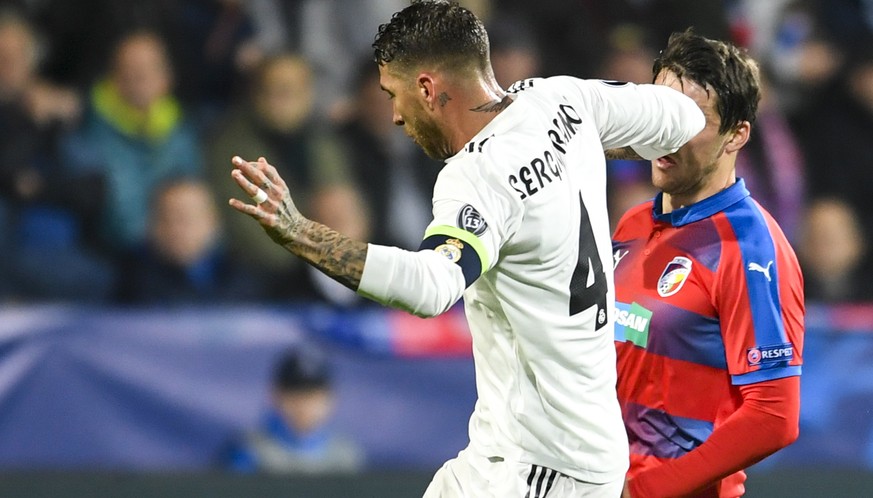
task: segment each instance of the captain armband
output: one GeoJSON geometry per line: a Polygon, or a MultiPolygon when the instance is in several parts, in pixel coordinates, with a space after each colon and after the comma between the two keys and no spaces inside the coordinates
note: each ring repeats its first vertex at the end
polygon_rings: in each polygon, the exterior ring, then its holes
{"type": "Polygon", "coordinates": [[[481,275],[484,268],[482,254],[484,254],[484,249],[478,239],[468,232],[464,232],[464,239],[473,239],[466,241],[454,235],[447,235],[440,233],[435,233],[431,235],[427,235],[420,245],[419,250],[432,250],[444,257],[451,262],[457,264],[462,270],[466,287],[468,287],[481,275]]]}

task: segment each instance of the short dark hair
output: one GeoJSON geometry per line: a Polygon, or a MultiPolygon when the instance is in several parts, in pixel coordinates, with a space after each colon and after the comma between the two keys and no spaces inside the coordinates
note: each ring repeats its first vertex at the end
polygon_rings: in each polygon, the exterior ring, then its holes
{"type": "Polygon", "coordinates": [[[299,346],[287,350],[278,361],[273,372],[273,385],[275,389],[283,392],[330,388],[331,380],[331,374],[329,365],[323,352],[312,347],[299,346]]]}
{"type": "Polygon", "coordinates": [[[675,32],[670,36],[667,46],[654,61],[653,71],[654,77],[666,70],[701,85],[709,92],[709,88],[713,89],[717,97],[717,110],[721,119],[719,133],[724,134],[742,122],[754,123],[761,94],[760,89],[760,71],[758,65],[745,50],[730,43],[702,37],[689,29],[683,32],[675,32]]]}
{"type": "Polygon", "coordinates": [[[373,44],[375,62],[381,65],[391,62],[404,67],[414,67],[421,63],[434,63],[460,69],[470,67],[483,71],[490,66],[489,42],[486,30],[482,22],[470,11],[454,2],[442,0],[416,0],[410,5],[393,15],[388,23],[380,25],[373,44]]]}

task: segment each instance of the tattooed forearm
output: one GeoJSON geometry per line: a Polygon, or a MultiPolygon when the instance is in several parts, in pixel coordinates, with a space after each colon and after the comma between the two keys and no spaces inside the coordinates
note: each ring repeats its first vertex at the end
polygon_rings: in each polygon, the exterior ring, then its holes
{"type": "Polygon", "coordinates": [[[507,107],[513,102],[513,99],[507,95],[499,101],[492,101],[471,109],[470,110],[474,112],[488,112],[499,113],[507,107]]]}
{"type": "Polygon", "coordinates": [[[303,217],[296,208],[290,198],[286,198],[278,210],[276,226],[266,229],[272,239],[294,254],[347,287],[356,291],[360,283],[367,254],[367,243],[353,240],[326,226],[303,217]]]}
{"type": "Polygon", "coordinates": [[[357,290],[361,280],[368,247],[366,243],[351,239],[324,225],[310,220],[305,220],[296,231],[297,235],[294,239],[286,241],[281,245],[335,280],[353,290],[357,290]]]}
{"type": "Polygon", "coordinates": [[[358,289],[362,275],[367,252],[367,244],[362,242],[353,240],[321,224],[310,221],[303,233],[307,249],[303,254],[304,258],[326,274],[354,291],[358,289]]]}
{"type": "Polygon", "coordinates": [[[605,151],[605,155],[607,159],[632,160],[644,160],[633,149],[633,148],[629,146],[624,148],[616,149],[609,149],[605,151]]]}

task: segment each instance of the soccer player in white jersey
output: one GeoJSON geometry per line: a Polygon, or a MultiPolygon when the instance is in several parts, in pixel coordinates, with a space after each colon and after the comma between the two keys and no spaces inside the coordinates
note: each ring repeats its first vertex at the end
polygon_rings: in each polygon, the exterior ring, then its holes
{"type": "Polygon", "coordinates": [[[674,152],[703,128],[704,116],[693,101],[672,88],[560,77],[523,80],[505,91],[495,81],[489,59],[488,37],[480,21],[467,10],[446,1],[419,1],[397,13],[379,29],[374,45],[381,86],[393,102],[394,120],[429,155],[446,161],[434,188],[433,217],[418,252],[354,241],[304,216],[296,209],[285,183],[263,157],[254,162],[234,157],[232,176],[255,204],[230,199],[231,206],[259,221],[272,240],[360,294],[421,316],[438,316],[463,297],[471,333],[479,398],[469,424],[470,445],[436,472],[425,497],[620,497],[628,462],[627,441],[617,401],[612,319],[614,304],[610,236],[606,209],[604,148],[629,148],[649,160],[674,152]]]}

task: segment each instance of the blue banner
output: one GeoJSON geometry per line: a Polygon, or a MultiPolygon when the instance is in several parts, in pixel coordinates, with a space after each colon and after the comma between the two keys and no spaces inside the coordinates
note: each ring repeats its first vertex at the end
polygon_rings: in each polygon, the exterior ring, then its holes
{"type": "MultiPolygon", "coordinates": [[[[334,429],[361,443],[369,469],[434,470],[467,444],[467,421],[476,399],[469,335],[460,309],[428,321],[379,307],[344,312],[326,308],[304,307],[275,308],[117,309],[47,306],[0,308],[0,470],[42,470],[202,471],[216,468],[221,448],[231,437],[258,424],[268,406],[270,375],[275,362],[284,350],[303,341],[319,343],[328,354],[335,372],[338,406],[332,422],[334,429]]],[[[764,470],[797,467],[873,469],[873,308],[811,307],[808,313],[802,382],[801,434],[798,442],[757,465],[764,470]]]]}
{"type": "Polygon", "coordinates": [[[469,355],[394,355],[391,336],[415,332],[392,329],[390,315],[382,310],[330,315],[324,310],[224,309],[116,310],[45,307],[0,310],[0,469],[204,470],[215,466],[221,448],[231,436],[258,424],[267,406],[271,370],[281,352],[302,340],[320,341],[329,354],[335,373],[338,405],[333,426],[361,443],[372,468],[435,468],[467,444],[466,423],[475,401],[474,375],[469,355]]]}

